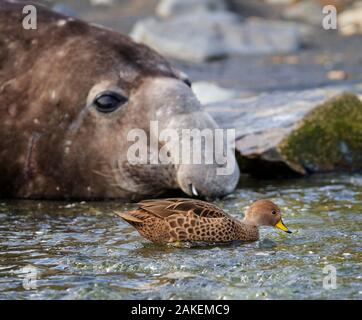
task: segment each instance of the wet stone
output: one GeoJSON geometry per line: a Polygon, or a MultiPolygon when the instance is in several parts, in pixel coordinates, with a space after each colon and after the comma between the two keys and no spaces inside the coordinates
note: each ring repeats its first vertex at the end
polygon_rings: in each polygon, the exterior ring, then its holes
{"type": "Polygon", "coordinates": [[[196,82],[192,83],[192,89],[198,100],[203,104],[207,104],[219,102],[240,97],[241,95],[236,91],[224,88],[221,87],[214,83],[205,81],[196,82]]]}
{"type": "Polygon", "coordinates": [[[292,22],[267,20],[250,18],[244,21],[236,14],[226,11],[219,11],[215,12],[199,12],[181,15],[165,20],[154,18],[149,18],[137,22],[130,35],[135,41],[143,43],[155,49],[163,55],[184,61],[201,62],[233,55],[241,55],[270,54],[294,52],[298,49],[306,31],[305,26],[292,22]]]}
{"type": "Polygon", "coordinates": [[[163,0],[159,2],[159,3],[156,9],[156,14],[161,17],[170,17],[182,14],[194,12],[220,11],[224,10],[226,9],[226,5],[225,1],[221,0],[197,0],[199,1],[191,0],[163,0]]]}
{"type": "Polygon", "coordinates": [[[355,171],[362,170],[362,102],[357,96],[351,93],[344,93],[342,88],[332,88],[328,89],[318,89],[294,92],[279,92],[262,94],[258,96],[221,102],[206,106],[206,108],[222,128],[236,128],[236,148],[238,161],[242,172],[258,176],[267,176],[304,175],[317,172],[348,171],[355,171]]]}
{"type": "Polygon", "coordinates": [[[356,34],[362,34],[362,1],[358,1],[352,8],[346,10],[338,15],[338,29],[340,33],[344,35],[349,36],[356,34]]]}
{"type": "Polygon", "coordinates": [[[312,24],[317,26],[321,26],[323,18],[324,17],[321,4],[316,1],[308,0],[310,1],[302,1],[295,4],[287,7],[283,13],[282,16],[285,18],[293,20],[297,20],[312,24]]]}

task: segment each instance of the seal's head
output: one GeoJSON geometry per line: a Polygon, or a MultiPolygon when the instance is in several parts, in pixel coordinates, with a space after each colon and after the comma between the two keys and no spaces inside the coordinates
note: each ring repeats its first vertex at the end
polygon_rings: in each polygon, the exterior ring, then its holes
{"type": "MultiPolygon", "coordinates": [[[[227,160],[231,171],[226,174],[217,174],[221,166],[215,163],[215,156],[207,164],[205,160],[206,143],[196,143],[197,138],[202,139],[201,135],[209,133],[212,139],[218,126],[209,114],[205,112],[191,90],[191,83],[185,75],[171,67],[168,62],[147,47],[131,42],[125,37],[121,43],[119,35],[114,35],[117,39],[111,47],[118,46],[114,60],[118,59],[118,69],[105,67],[106,73],[94,83],[88,94],[86,111],[93,122],[93,136],[88,138],[98,149],[99,163],[106,164],[94,172],[103,178],[107,176],[111,179],[104,182],[123,190],[129,191],[136,195],[154,195],[165,190],[181,188],[185,192],[193,197],[198,195],[211,197],[222,196],[231,192],[237,184],[239,173],[235,158],[232,150],[219,149],[218,152],[228,152],[227,160]],[[193,157],[198,151],[200,156],[199,161],[193,157]],[[182,158],[189,153],[190,159],[182,158]],[[187,146],[187,141],[191,141],[191,146],[187,146]]],[[[222,147],[227,146],[222,141],[222,147]]]]}
{"type": "Polygon", "coordinates": [[[9,194],[25,197],[72,198],[113,198],[138,199],[150,195],[154,196],[168,189],[181,189],[190,195],[221,196],[231,192],[236,186],[239,176],[239,170],[232,150],[213,150],[213,155],[228,153],[228,164],[231,169],[227,174],[218,174],[221,165],[214,162],[205,163],[206,143],[200,143],[201,163],[177,161],[191,147],[178,148],[185,143],[165,137],[173,130],[180,134],[184,129],[217,130],[217,124],[203,109],[191,90],[189,79],[170,65],[164,58],[151,49],[115,32],[56,14],[38,7],[38,30],[24,30],[17,22],[21,13],[17,4],[9,4],[1,9],[0,31],[7,37],[1,44],[5,78],[1,89],[0,104],[6,121],[0,134],[7,137],[1,146],[9,151],[1,154],[2,163],[12,162],[15,154],[10,150],[16,148],[16,161],[13,167],[8,167],[4,181],[13,181],[13,187],[7,188],[9,194]],[[167,161],[159,161],[163,154],[167,161]]]}

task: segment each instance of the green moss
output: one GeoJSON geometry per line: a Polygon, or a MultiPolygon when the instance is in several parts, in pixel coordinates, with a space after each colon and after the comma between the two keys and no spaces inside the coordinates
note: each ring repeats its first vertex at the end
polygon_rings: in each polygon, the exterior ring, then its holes
{"type": "Polygon", "coordinates": [[[317,107],[307,115],[294,131],[287,137],[283,141],[278,147],[280,153],[285,159],[288,164],[298,172],[302,173],[311,172],[321,172],[345,170],[362,170],[362,102],[353,94],[346,93],[317,107]]]}

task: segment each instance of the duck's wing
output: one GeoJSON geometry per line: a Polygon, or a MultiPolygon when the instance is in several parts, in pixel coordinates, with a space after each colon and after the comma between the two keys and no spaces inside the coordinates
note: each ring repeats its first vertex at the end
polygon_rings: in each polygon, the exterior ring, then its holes
{"type": "Polygon", "coordinates": [[[199,217],[216,218],[221,218],[230,217],[225,212],[215,205],[204,201],[192,199],[184,198],[171,198],[169,199],[154,199],[141,201],[139,204],[139,208],[158,217],[163,218],[176,214],[181,215],[186,215],[190,211],[199,216],[199,217]]]}

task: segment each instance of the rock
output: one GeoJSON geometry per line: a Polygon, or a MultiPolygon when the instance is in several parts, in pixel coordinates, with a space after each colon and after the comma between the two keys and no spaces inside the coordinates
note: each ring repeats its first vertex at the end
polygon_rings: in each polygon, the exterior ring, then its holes
{"type": "Polygon", "coordinates": [[[313,25],[320,26],[322,25],[323,16],[322,7],[317,1],[310,0],[308,1],[302,1],[295,4],[291,6],[286,8],[282,14],[283,17],[287,19],[302,21],[313,25]]]}
{"type": "Polygon", "coordinates": [[[210,14],[200,13],[189,14],[176,17],[170,20],[163,21],[152,18],[139,21],[134,27],[131,33],[131,37],[136,41],[148,45],[162,54],[166,56],[188,61],[197,62],[201,62],[210,59],[221,57],[226,55],[228,50],[224,33],[224,29],[238,24],[239,19],[237,15],[226,12],[219,12],[210,14]]]}
{"type": "Polygon", "coordinates": [[[238,92],[231,90],[222,88],[217,85],[213,83],[209,82],[199,81],[201,82],[194,82],[192,85],[192,89],[194,93],[200,102],[204,105],[208,104],[215,103],[240,97],[240,95],[238,92]]]}
{"type": "Polygon", "coordinates": [[[305,29],[299,29],[300,25],[292,22],[277,21],[257,19],[248,19],[241,27],[239,30],[231,30],[229,38],[231,39],[230,44],[234,48],[234,52],[240,54],[273,54],[294,52],[298,50],[302,33],[306,33],[305,29]]]}
{"type": "Polygon", "coordinates": [[[362,34],[362,2],[358,2],[354,7],[343,12],[338,15],[338,29],[341,34],[348,36],[355,34],[362,34]]]}
{"type": "Polygon", "coordinates": [[[90,0],[90,4],[93,6],[113,6],[114,4],[114,0],[90,0]]]}
{"type": "Polygon", "coordinates": [[[58,13],[71,17],[77,17],[78,15],[75,10],[74,10],[66,4],[62,3],[56,3],[52,8],[52,10],[58,13]]]}
{"type": "Polygon", "coordinates": [[[320,172],[362,170],[362,102],[357,96],[351,93],[343,93],[343,89],[320,89],[283,93],[270,93],[251,98],[241,99],[210,105],[205,107],[222,128],[236,128],[236,144],[237,156],[241,171],[252,175],[273,177],[287,175],[305,175],[309,173],[320,172]]]}
{"type": "Polygon", "coordinates": [[[196,62],[201,62],[231,55],[244,55],[269,54],[294,52],[298,49],[302,32],[297,23],[290,22],[262,20],[256,19],[249,19],[241,24],[238,15],[226,12],[202,13],[185,14],[168,20],[160,20],[153,18],[148,18],[137,23],[131,33],[131,37],[136,41],[146,44],[158,51],[165,56],[187,61],[196,62]]]}
{"type": "Polygon", "coordinates": [[[63,0],[69,3],[72,2],[71,6],[76,9],[79,14],[79,18],[88,22],[91,23],[109,28],[124,34],[128,34],[132,29],[134,25],[137,21],[153,14],[158,1],[159,0],[131,0],[93,1],[92,3],[88,0],[77,1],[63,0]]]}
{"type": "Polygon", "coordinates": [[[297,0],[265,0],[266,3],[274,5],[288,5],[292,4],[297,0]]]}
{"type": "Polygon", "coordinates": [[[219,11],[226,10],[226,3],[222,0],[196,0],[198,1],[192,0],[161,0],[156,9],[156,14],[161,17],[166,17],[166,18],[175,16],[187,13],[213,11],[219,11]]]}

